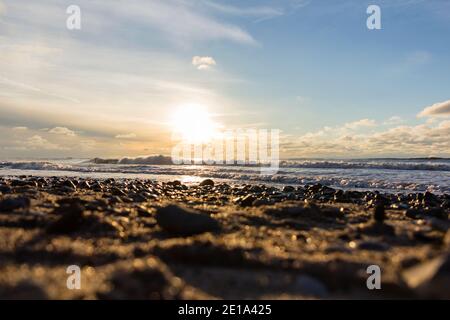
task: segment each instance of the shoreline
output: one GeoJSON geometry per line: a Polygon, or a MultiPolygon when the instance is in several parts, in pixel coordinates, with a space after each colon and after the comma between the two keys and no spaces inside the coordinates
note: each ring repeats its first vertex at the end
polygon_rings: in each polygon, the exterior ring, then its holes
{"type": "Polygon", "coordinates": [[[279,188],[254,184],[229,185],[208,179],[187,186],[179,181],[159,182],[146,180],[49,177],[0,177],[0,298],[113,299],[146,299],[150,298],[179,299],[313,299],[448,298],[449,270],[443,267],[450,264],[450,194],[414,193],[399,195],[373,192],[343,191],[319,185],[279,188]],[[379,265],[382,271],[382,290],[367,290],[367,267],[371,265],[379,265]],[[80,265],[82,280],[81,290],[68,290],[66,268],[70,265],[80,265]],[[436,270],[430,270],[432,261],[436,270]],[[425,272],[430,276],[422,279],[425,272]]]}

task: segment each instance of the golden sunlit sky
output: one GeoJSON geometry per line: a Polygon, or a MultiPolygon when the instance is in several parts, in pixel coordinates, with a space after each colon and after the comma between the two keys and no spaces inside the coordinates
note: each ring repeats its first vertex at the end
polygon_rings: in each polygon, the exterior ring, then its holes
{"type": "Polygon", "coordinates": [[[280,129],[282,133],[280,140],[282,157],[377,157],[450,156],[450,45],[447,40],[450,33],[450,2],[413,0],[370,1],[336,0],[331,3],[313,0],[289,0],[277,1],[151,0],[108,1],[102,0],[0,0],[0,158],[69,157],[111,157],[170,154],[173,130],[196,141],[212,137],[217,131],[248,128],[280,129]],[[382,9],[382,30],[368,30],[366,7],[376,1],[382,9]],[[66,28],[67,7],[74,4],[81,8],[81,30],[70,30],[66,28]]]}

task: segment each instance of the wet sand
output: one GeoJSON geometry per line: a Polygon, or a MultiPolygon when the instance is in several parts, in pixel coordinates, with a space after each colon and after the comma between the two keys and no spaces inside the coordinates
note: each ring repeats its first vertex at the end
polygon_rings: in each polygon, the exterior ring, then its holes
{"type": "Polygon", "coordinates": [[[184,185],[177,181],[166,183],[143,180],[101,180],[54,177],[22,177],[0,178],[0,299],[347,299],[450,298],[450,195],[419,194],[399,195],[337,190],[319,185],[278,188],[259,185],[228,185],[206,180],[199,185],[184,185]],[[68,276],[66,270],[71,264],[81,267],[81,290],[68,290],[66,283],[68,276]],[[381,269],[381,290],[369,290],[366,283],[369,275],[366,268],[377,264],[381,269]]]}

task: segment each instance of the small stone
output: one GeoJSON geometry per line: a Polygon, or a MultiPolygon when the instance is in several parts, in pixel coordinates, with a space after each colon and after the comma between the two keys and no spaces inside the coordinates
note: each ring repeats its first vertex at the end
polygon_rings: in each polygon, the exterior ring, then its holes
{"type": "Polygon", "coordinates": [[[12,180],[10,185],[13,187],[26,187],[24,186],[33,187],[37,187],[37,183],[36,181],[22,180],[12,180]]]}
{"type": "Polygon", "coordinates": [[[252,195],[248,195],[240,199],[239,204],[243,207],[249,207],[253,205],[253,203],[256,199],[257,198],[252,195]]]}
{"type": "Polygon", "coordinates": [[[127,196],[127,194],[123,191],[120,189],[116,187],[115,187],[111,189],[111,194],[117,196],[127,196]]]}
{"type": "Polygon", "coordinates": [[[84,189],[90,189],[91,187],[92,186],[88,183],[90,182],[84,181],[79,184],[79,188],[84,189]]]}
{"type": "Polygon", "coordinates": [[[255,193],[259,193],[263,192],[263,188],[262,187],[257,185],[253,185],[250,189],[250,191],[255,193]]]}
{"type": "Polygon", "coordinates": [[[270,201],[264,198],[259,198],[261,199],[257,199],[251,204],[255,207],[257,207],[270,204],[270,201]]]}
{"type": "Polygon", "coordinates": [[[63,186],[64,186],[71,189],[76,189],[76,185],[70,180],[66,180],[63,182],[63,186]]]}
{"type": "Polygon", "coordinates": [[[172,204],[157,209],[156,216],[156,220],[159,226],[167,232],[179,235],[192,235],[215,231],[220,228],[219,224],[216,220],[205,214],[200,213],[192,209],[186,208],[172,204]]]}
{"type": "Polygon", "coordinates": [[[61,208],[57,208],[59,212],[63,212],[63,215],[57,220],[48,226],[46,232],[50,234],[61,234],[70,233],[78,230],[81,226],[83,222],[83,217],[84,209],[79,202],[73,202],[72,203],[61,208]]]}
{"type": "Polygon", "coordinates": [[[15,198],[8,198],[1,201],[0,202],[0,212],[4,212],[13,211],[17,209],[21,209],[28,208],[30,205],[30,199],[25,197],[17,197],[15,198]]]}
{"type": "Polygon", "coordinates": [[[212,186],[210,187],[214,186],[214,181],[210,179],[207,179],[203,180],[200,184],[200,186],[212,186]]]}
{"type": "Polygon", "coordinates": [[[296,189],[292,186],[285,186],[282,191],[285,193],[288,193],[296,191],[294,190],[296,189]]]}

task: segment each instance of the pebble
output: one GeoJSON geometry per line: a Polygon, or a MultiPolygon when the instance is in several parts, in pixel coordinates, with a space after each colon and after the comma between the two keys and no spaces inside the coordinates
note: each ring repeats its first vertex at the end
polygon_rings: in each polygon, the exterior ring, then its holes
{"type": "Polygon", "coordinates": [[[64,186],[71,189],[76,189],[76,185],[70,180],[66,180],[63,182],[63,186],[64,186]]]}
{"type": "Polygon", "coordinates": [[[200,213],[192,209],[179,206],[179,205],[173,204],[158,208],[155,217],[158,224],[162,229],[170,233],[180,235],[192,235],[215,231],[221,229],[218,221],[205,214],[200,213]]]}
{"type": "Polygon", "coordinates": [[[288,193],[296,191],[294,190],[296,189],[292,186],[285,186],[282,191],[285,193],[288,193]]]}
{"type": "Polygon", "coordinates": [[[47,227],[46,232],[50,234],[61,234],[70,233],[76,231],[82,226],[83,220],[84,209],[80,203],[75,201],[71,203],[59,208],[55,211],[63,213],[62,216],[52,223],[47,227]]]}
{"type": "Polygon", "coordinates": [[[207,179],[203,180],[200,184],[200,186],[212,186],[210,187],[214,186],[214,181],[210,179],[207,179]]]}
{"type": "Polygon", "coordinates": [[[253,203],[257,198],[255,196],[248,194],[250,195],[247,195],[242,198],[240,198],[237,202],[241,205],[239,206],[245,207],[249,207],[253,205],[253,203]]]}
{"type": "Polygon", "coordinates": [[[116,187],[115,187],[111,189],[111,194],[117,196],[127,196],[127,194],[123,191],[120,189],[116,187]]]}

